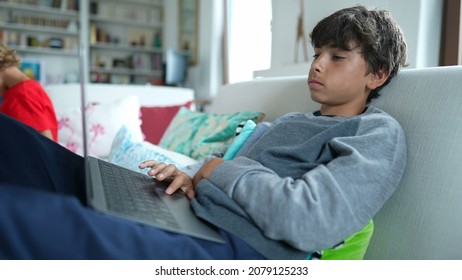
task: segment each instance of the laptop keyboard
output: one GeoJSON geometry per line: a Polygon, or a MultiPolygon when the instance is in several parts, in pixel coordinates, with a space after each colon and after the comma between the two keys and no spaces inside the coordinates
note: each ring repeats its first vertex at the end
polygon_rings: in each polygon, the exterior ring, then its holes
{"type": "Polygon", "coordinates": [[[113,211],[137,217],[142,220],[146,220],[151,221],[157,224],[179,229],[179,227],[175,219],[164,202],[156,191],[153,185],[153,178],[143,174],[123,168],[119,166],[100,160],[98,160],[103,182],[108,208],[113,211]]]}

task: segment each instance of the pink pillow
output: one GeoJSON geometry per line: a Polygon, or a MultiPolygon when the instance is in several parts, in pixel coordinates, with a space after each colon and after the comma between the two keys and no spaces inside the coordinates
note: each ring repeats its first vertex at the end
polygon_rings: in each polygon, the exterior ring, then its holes
{"type": "Polygon", "coordinates": [[[142,106],[140,110],[141,114],[141,121],[142,119],[141,129],[145,137],[145,140],[153,144],[158,144],[164,133],[168,127],[170,123],[177,113],[181,107],[186,107],[190,109],[192,102],[188,102],[185,104],[181,105],[158,107],[144,107],[142,106]]]}

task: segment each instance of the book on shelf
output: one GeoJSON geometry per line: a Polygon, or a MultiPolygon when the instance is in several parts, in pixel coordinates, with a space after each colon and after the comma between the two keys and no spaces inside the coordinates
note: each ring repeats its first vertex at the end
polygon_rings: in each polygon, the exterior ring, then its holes
{"type": "Polygon", "coordinates": [[[52,0],[52,7],[57,8],[59,8],[63,10],[74,10],[78,11],[79,9],[79,0],[52,0]]]}
{"type": "Polygon", "coordinates": [[[163,57],[161,53],[156,53],[151,55],[151,69],[155,71],[161,71],[163,68],[163,57]]]}
{"type": "Polygon", "coordinates": [[[131,82],[130,76],[128,75],[116,74],[112,74],[110,77],[110,82],[114,84],[130,84],[131,82]]]}

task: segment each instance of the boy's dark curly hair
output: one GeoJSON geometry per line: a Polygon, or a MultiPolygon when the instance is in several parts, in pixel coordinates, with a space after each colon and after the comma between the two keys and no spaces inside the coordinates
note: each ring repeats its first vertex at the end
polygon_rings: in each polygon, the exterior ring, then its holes
{"type": "Polygon", "coordinates": [[[369,73],[376,73],[380,70],[387,72],[389,76],[385,83],[370,93],[368,101],[379,96],[379,90],[389,83],[392,78],[397,74],[401,67],[406,66],[407,54],[407,47],[402,30],[392,18],[388,11],[376,9],[370,9],[364,6],[356,6],[354,7],[342,9],[323,19],[317,24],[310,35],[312,46],[316,48],[328,45],[337,47],[348,51],[352,42],[359,44],[362,50],[362,54],[369,67],[369,73]]]}

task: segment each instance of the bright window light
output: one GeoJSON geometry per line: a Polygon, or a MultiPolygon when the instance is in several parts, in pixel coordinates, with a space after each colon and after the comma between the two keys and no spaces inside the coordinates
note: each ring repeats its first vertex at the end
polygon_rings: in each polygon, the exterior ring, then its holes
{"type": "Polygon", "coordinates": [[[249,80],[253,79],[253,72],[257,70],[261,70],[270,68],[271,62],[271,25],[272,15],[271,0],[230,0],[228,10],[229,11],[228,18],[228,43],[229,65],[228,63],[229,82],[232,83],[249,80]]]}

